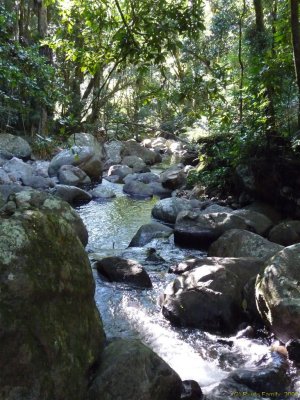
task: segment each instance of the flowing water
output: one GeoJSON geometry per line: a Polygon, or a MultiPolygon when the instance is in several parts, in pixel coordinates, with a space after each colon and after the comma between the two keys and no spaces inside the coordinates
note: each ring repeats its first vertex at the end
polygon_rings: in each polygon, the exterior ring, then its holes
{"type": "Polygon", "coordinates": [[[103,186],[113,189],[117,195],[115,199],[104,201],[93,201],[78,208],[80,214],[89,231],[89,241],[87,249],[92,260],[103,256],[118,255],[138,260],[148,272],[154,285],[152,290],[135,290],[124,285],[104,282],[95,270],[96,291],[95,298],[102,317],[107,337],[139,338],[157,353],[184,379],[194,379],[199,383],[204,393],[208,393],[214,385],[227,376],[230,371],[241,366],[252,366],[268,351],[267,346],[260,341],[254,340],[230,338],[226,339],[195,329],[174,328],[162,315],[158,300],[166,285],[174,279],[174,275],[167,273],[169,266],[189,256],[205,256],[200,251],[181,249],[174,246],[172,237],[167,240],[154,240],[144,248],[127,248],[130,241],[140,226],[151,221],[151,210],[158,199],[144,200],[135,200],[124,195],[122,191],[122,185],[113,184],[103,180],[103,186]],[[165,262],[158,265],[146,261],[148,247],[155,247],[165,262]]]}

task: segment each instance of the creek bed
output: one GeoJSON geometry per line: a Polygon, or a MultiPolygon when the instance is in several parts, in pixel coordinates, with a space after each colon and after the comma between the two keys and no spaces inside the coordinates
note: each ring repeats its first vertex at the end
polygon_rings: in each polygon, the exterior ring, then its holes
{"type": "Polygon", "coordinates": [[[125,195],[122,191],[122,185],[113,184],[103,179],[102,185],[115,191],[117,197],[111,200],[103,201],[93,201],[77,209],[88,229],[89,235],[89,242],[87,248],[91,259],[105,256],[118,255],[135,259],[143,265],[149,274],[153,284],[153,290],[135,290],[124,285],[105,282],[94,270],[96,286],[95,299],[103,320],[104,328],[108,338],[118,337],[127,338],[139,338],[163,358],[180,376],[183,380],[188,379],[196,380],[200,385],[204,393],[207,393],[232,370],[242,366],[253,367],[268,350],[267,344],[259,340],[228,338],[228,340],[196,329],[178,328],[172,326],[162,315],[158,300],[168,283],[174,279],[174,275],[167,273],[169,266],[189,256],[203,257],[205,254],[195,250],[181,249],[175,246],[172,237],[167,240],[160,240],[156,239],[143,248],[127,248],[130,241],[141,225],[151,222],[151,210],[158,199],[136,200],[125,195]],[[165,263],[157,265],[146,261],[148,247],[155,247],[165,263]]]}

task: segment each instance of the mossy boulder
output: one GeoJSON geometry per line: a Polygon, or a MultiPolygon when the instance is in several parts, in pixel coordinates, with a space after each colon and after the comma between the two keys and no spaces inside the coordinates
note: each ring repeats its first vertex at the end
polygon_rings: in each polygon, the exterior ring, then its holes
{"type": "Polygon", "coordinates": [[[55,214],[63,219],[70,224],[84,246],[86,246],[88,239],[88,232],[82,220],[75,210],[66,202],[58,198],[47,193],[31,189],[30,189],[19,192],[10,195],[7,202],[2,209],[2,213],[6,214],[10,214],[16,210],[17,210],[21,213],[26,210],[32,209],[30,210],[38,209],[46,213],[55,214]]]}
{"type": "Polygon", "coordinates": [[[85,398],[89,381],[90,372],[98,361],[103,349],[104,335],[100,317],[94,301],[94,283],[88,258],[80,241],[70,225],[63,217],[53,212],[43,212],[37,209],[17,209],[12,216],[2,215],[0,222],[0,348],[0,399],[11,400],[23,399],[38,400],[70,399],[79,400],[85,398]]]}

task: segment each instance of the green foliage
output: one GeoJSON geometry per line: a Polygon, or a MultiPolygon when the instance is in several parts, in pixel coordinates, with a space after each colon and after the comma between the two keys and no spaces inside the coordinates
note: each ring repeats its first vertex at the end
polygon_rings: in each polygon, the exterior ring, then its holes
{"type": "Polygon", "coordinates": [[[0,7],[0,109],[0,130],[6,130],[15,128],[26,132],[35,121],[39,119],[38,108],[43,107],[47,109],[53,108],[54,104],[58,97],[58,87],[55,78],[55,70],[47,61],[44,57],[39,55],[39,47],[36,43],[30,46],[24,46],[12,38],[11,29],[16,23],[15,16],[8,12],[2,4],[0,7]]]}

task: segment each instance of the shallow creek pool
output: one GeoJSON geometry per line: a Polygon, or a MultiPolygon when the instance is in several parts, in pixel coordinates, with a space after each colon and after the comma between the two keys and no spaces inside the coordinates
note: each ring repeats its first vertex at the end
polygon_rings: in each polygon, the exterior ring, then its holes
{"type": "Polygon", "coordinates": [[[107,201],[93,201],[77,209],[89,231],[89,242],[87,247],[91,260],[104,256],[117,255],[138,260],[143,265],[150,275],[154,288],[150,290],[136,290],[123,285],[105,282],[94,270],[96,285],[95,299],[103,320],[105,331],[108,337],[139,338],[163,358],[180,376],[183,380],[188,379],[196,380],[200,385],[204,393],[208,393],[218,382],[226,377],[230,371],[241,366],[252,367],[268,350],[268,345],[256,340],[230,338],[226,339],[195,329],[179,328],[173,327],[162,315],[158,300],[168,283],[172,281],[175,276],[167,272],[169,266],[189,256],[202,257],[206,254],[194,250],[182,249],[175,247],[172,238],[165,240],[154,240],[144,248],[127,248],[130,241],[141,225],[151,222],[151,210],[158,199],[144,200],[136,200],[128,197],[122,191],[122,185],[113,184],[103,179],[102,185],[115,191],[117,197],[107,201]],[[157,265],[145,261],[147,254],[147,247],[155,247],[165,263],[157,265]]]}

